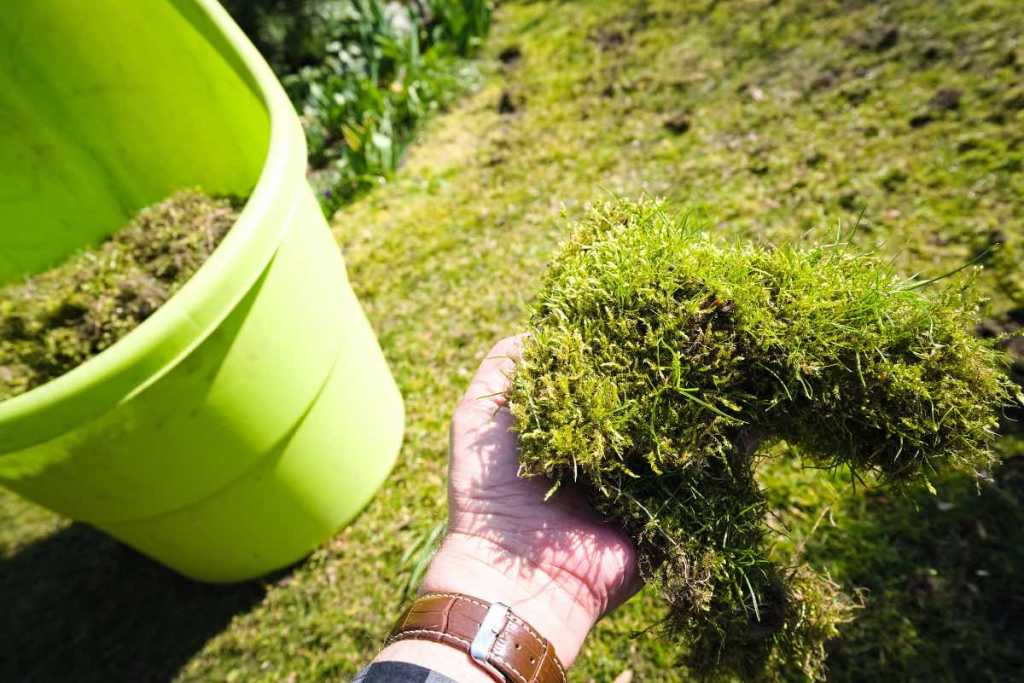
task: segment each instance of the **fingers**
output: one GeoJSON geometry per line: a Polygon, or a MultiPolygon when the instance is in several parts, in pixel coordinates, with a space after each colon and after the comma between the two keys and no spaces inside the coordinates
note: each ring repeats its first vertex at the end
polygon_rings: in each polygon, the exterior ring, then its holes
{"type": "Polygon", "coordinates": [[[515,482],[517,467],[517,439],[511,431],[513,419],[506,406],[510,378],[521,355],[522,336],[503,339],[488,352],[455,410],[450,427],[450,494],[454,499],[481,486],[483,481],[515,482]]]}
{"type": "Polygon", "coordinates": [[[460,407],[471,408],[480,405],[491,410],[504,405],[506,401],[506,393],[517,362],[522,357],[522,343],[525,335],[518,335],[501,340],[488,352],[472,380],[463,397],[460,407]]]}

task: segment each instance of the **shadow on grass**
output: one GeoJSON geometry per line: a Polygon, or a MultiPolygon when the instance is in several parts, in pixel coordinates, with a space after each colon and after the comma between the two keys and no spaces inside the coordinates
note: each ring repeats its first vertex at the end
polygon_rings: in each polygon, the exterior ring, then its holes
{"type": "Polygon", "coordinates": [[[829,661],[831,681],[895,680],[904,681],[1018,681],[1024,666],[1024,553],[1024,457],[1017,456],[1003,465],[992,484],[978,487],[963,476],[937,482],[938,496],[924,491],[905,498],[876,493],[859,498],[846,511],[837,528],[817,538],[808,549],[811,564],[829,567],[844,585],[864,587],[865,606],[832,645],[829,661]]]}
{"type": "Polygon", "coordinates": [[[22,549],[0,563],[0,680],[20,683],[118,681],[149,682],[169,681],[212,636],[224,629],[234,616],[259,603],[265,592],[264,585],[256,582],[225,586],[204,585],[182,577],[87,526],[75,524],[22,549]]]}

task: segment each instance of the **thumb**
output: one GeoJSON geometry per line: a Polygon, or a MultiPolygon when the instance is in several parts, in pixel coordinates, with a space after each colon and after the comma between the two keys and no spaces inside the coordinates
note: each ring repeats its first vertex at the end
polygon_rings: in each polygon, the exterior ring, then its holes
{"type": "Polygon", "coordinates": [[[457,409],[475,412],[482,409],[492,414],[507,403],[506,393],[510,385],[512,374],[522,355],[522,343],[525,335],[518,335],[502,339],[488,352],[470,383],[457,409]]]}

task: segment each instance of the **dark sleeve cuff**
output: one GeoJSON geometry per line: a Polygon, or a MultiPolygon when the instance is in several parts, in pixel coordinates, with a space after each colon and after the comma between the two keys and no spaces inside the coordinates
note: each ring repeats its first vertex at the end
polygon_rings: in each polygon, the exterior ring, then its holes
{"type": "Polygon", "coordinates": [[[352,683],[457,683],[451,679],[434,671],[414,664],[394,661],[374,663],[363,670],[354,678],[352,683]]]}

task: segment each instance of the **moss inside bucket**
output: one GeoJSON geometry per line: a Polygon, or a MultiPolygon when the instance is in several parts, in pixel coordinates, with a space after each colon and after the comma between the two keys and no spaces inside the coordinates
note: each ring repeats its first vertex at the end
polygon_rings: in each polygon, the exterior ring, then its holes
{"type": "Polygon", "coordinates": [[[637,546],[643,576],[658,583],[668,605],[666,632],[684,642],[684,662],[697,677],[751,680],[815,680],[825,676],[825,646],[856,606],[830,578],[796,559],[774,557],[766,502],[756,477],[757,463],[774,452],[768,445],[785,440],[808,466],[839,469],[858,480],[900,487],[922,484],[936,471],[957,469],[982,477],[995,462],[991,449],[1000,410],[1011,398],[1000,351],[972,334],[980,303],[971,293],[969,272],[933,283],[898,276],[887,262],[840,244],[802,248],[720,244],[652,202],[616,202],[595,210],[577,229],[551,267],[534,306],[529,337],[509,395],[521,441],[521,474],[580,484],[599,513],[624,526],[637,546]]]}
{"type": "Polygon", "coordinates": [[[101,245],[80,252],[59,266],[0,288],[0,401],[25,392],[63,374],[114,344],[158,309],[199,269],[234,223],[241,205],[237,200],[210,197],[188,189],[140,212],[128,225],[115,232],[101,245]]]}

